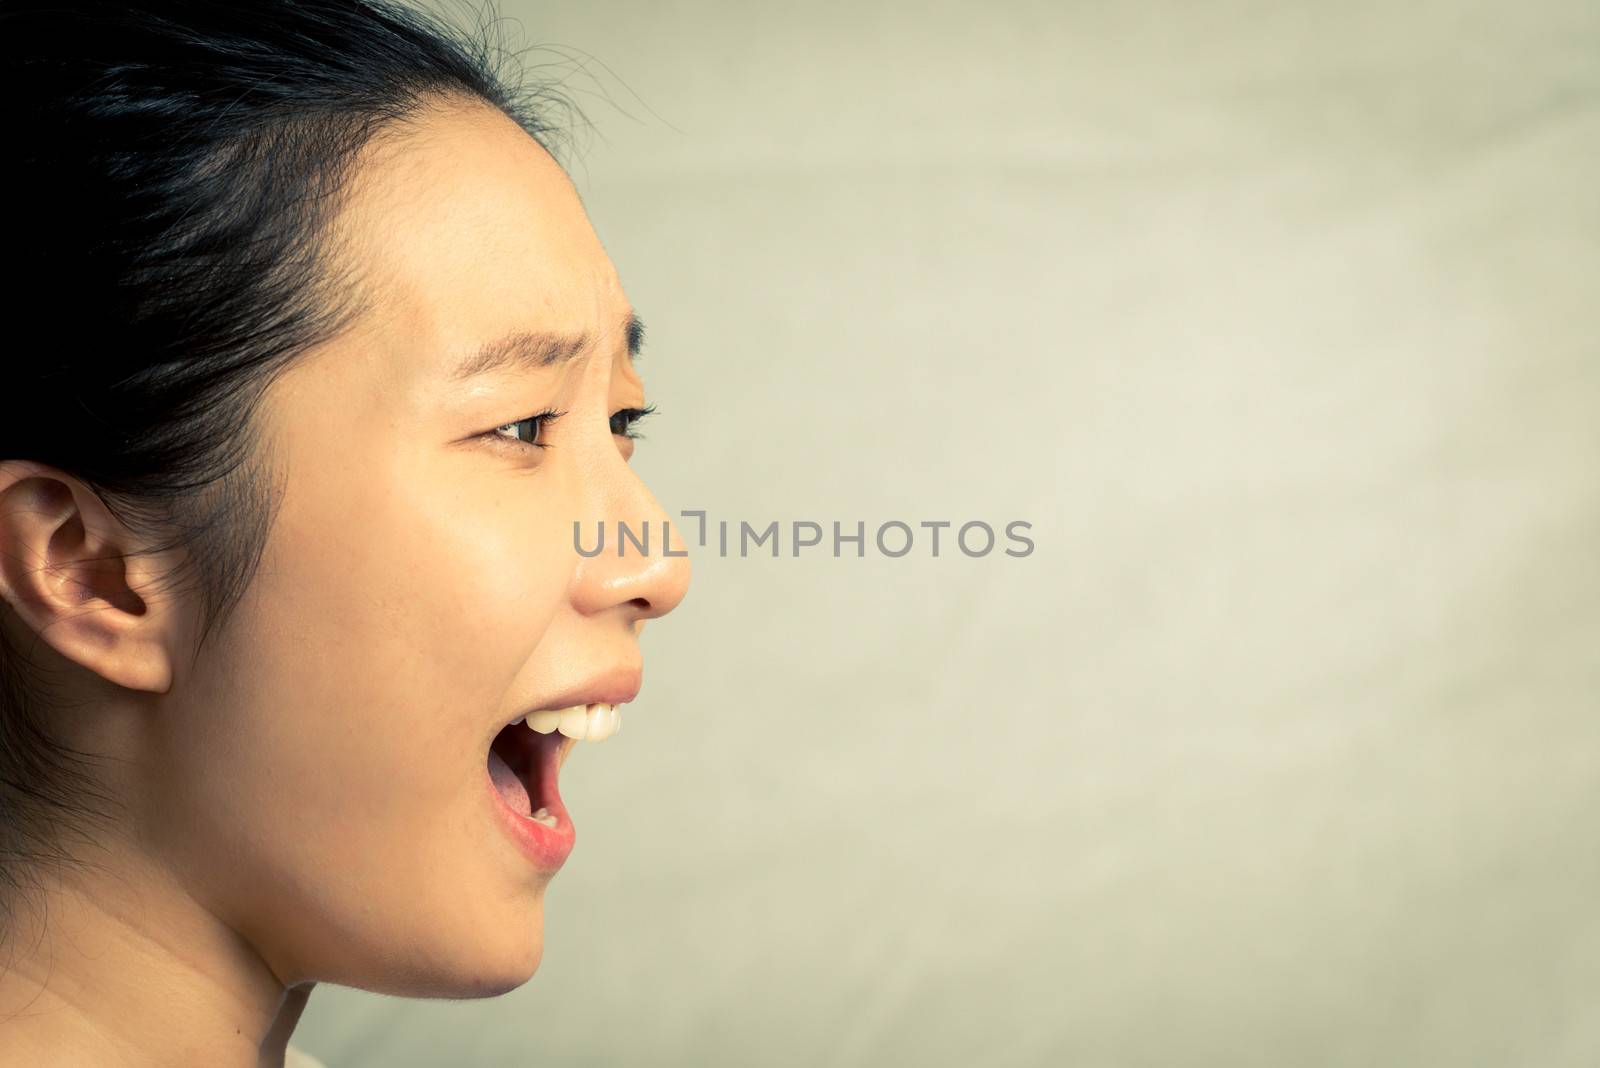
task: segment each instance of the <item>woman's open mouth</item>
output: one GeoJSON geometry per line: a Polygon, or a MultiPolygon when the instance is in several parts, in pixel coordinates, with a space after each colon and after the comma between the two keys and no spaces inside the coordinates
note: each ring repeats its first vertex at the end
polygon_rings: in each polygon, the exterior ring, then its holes
{"type": "Polygon", "coordinates": [[[503,822],[536,866],[552,872],[562,865],[575,843],[575,829],[560,797],[558,783],[560,769],[577,740],[599,741],[611,736],[620,726],[620,706],[596,703],[560,709],[535,711],[500,730],[491,744],[487,760],[487,778],[503,822]]]}

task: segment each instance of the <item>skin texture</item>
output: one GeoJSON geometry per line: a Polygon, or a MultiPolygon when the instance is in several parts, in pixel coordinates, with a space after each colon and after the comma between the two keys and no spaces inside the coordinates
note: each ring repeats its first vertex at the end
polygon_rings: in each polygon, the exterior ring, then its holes
{"type": "Polygon", "coordinates": [[[50,874],[43,908],[23,918],[0,980],[0,1061],[121,1064],[276,1065],[313,982],[325,981],[410,997],[477,997],[504,993],[529,980],[541,959],[545,875],[531,865],[495,820],[485,783],[487,746],[506,721],[612,669],[639,670],[642,623],[673,609],[689,585],[688,560],[655,553],[582,557],[572,549],[572,521],[660,525],[667,517],[628,464],[634,442],[611,433],[609,414],[648,401],[622,334],[630,304],[566,174],[510,120],[483,105],[442,101],[365,155],[336,228],[340,254],[357,267],[371,308],[351,330],[300,358],[268,391],[260,419],[282,496],[260,570],[230,623],[191,664],[196,606],[156,585],[170,559],[125,556],[140,544],[70,475],[17,460],[0,465],[0,616],[15,638],[43,635],[33,655],[62,673],[61,730],[73,744],[106,756],[106,782],[126,810],[90,857],[92,869],[50,874]],[[516,369],[454,387],[446,372],[477,345],[516,329],[584,332],[596,339],[590,354],[549,369],[516,369]],[[494,429],[553,407],[567,414],[542,429],[543,451],[494,429]]]}

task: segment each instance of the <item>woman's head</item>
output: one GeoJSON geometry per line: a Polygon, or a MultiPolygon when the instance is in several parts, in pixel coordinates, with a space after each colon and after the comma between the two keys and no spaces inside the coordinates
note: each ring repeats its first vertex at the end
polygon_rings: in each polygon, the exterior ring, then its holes
{"type": "Polygon", "coordinates": [[[647,401],[633,362],[638,323],[570,181],[549,152],[537,97],[499,79],[487,52],[402,9],[347,0],[305,2],[5,3],[0,4],[0,70],[18,162],[7,173],[9,200],[20,217],[0,441],[0,795],[6,904],[23,923],[30,891],[58,878],[94,893],[114,884],[130,910],[197,932],[209,923],[281,984],[319,979],[416,996],[492,995],[525,981],[540,959],[542,891],[550,876],[519,844],[489,783],[490,744],[519,711],[626,697],[638,683],[638,629],[683,597],[688,564],[678,556],[574,552],[574,522],[661,526],[664,516],[629,466],[628,421],[647,401]]]}

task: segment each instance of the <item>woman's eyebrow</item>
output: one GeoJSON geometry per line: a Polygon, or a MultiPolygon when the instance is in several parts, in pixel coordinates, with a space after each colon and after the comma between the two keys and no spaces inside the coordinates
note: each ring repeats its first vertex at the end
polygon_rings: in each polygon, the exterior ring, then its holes
{"type": "MultiPolygon", "coordinates": [[[[595,339],[588,333],[573,334],[548,331],[515,331],[500,338],[485,343],[455,367],[450,376],[451,382],[460,383],[481,376],[508,370],[537,370],[567,362],[589,351],[595,339]]],[[[622,331],[626,336],[630,358],[637,358],[642,347],[644,336],[644,324],[631,310],[623,321],[622,331]]]]}
{"type": "Polygon", "coordinates": [[[638,359],[643,343],[645,334],[644,324],[631,310],[625,321],[625,330],[630,359],[638,359]]]}

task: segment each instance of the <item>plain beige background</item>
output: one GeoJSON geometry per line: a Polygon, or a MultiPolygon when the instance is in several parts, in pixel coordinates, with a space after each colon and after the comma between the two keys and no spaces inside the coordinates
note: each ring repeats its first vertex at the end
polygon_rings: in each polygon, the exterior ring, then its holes
{"type": "Polygon", "coordinates": [[[666,506],[749,522],[1031,521],[1031,557],[724,558],[700,549],[689,599],[646,634],[646,686],[617,739],[575,754],[563,779],[581,843],[548,895],[545,962],[531,984],[499,1000],[424,1003],[321,988],[295,1040],[336,1068],[416,1066],[1452,1066],[1590,1066],[1600,1057],[1600,352],[1600,8],[1585,0],[797,4],[504,2],[529,42],[559,45],[588,66],[568,80],[596,127],[574,177],[650,333],[641,367],[659,409],[635,461],[666,506]]]}

